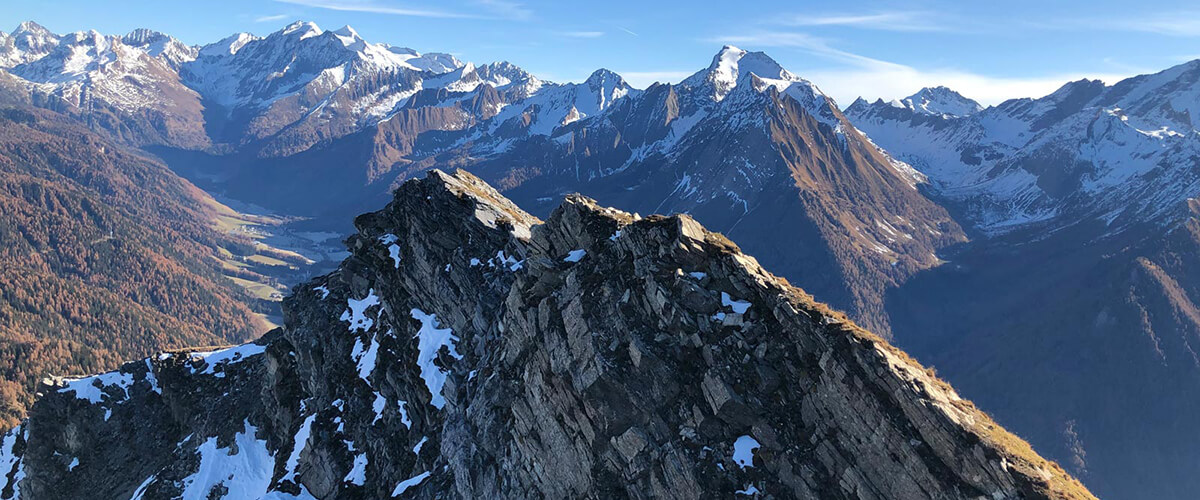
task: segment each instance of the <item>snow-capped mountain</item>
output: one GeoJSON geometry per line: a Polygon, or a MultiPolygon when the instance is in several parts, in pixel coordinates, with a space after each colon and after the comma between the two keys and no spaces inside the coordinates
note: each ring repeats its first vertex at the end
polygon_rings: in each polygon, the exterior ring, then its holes
{"type": "Polygon", "coordinates": [[[559,128],[602,112],[624,97],[635,97],[642,92],[633,88],[620,76],[610,71],[602,69],[596,71],[582,84],[550,85],[538,92],[531,92],[529,97],[509,106],[494,119],[486,134],[494,136],[499,128],[522,129],[529,134],[540,135],[549,135],[559,128]]]}
{"type": "MultiPolygon", "coordinates": [[[[924,88],[912,95],[900,101],[899,105],[919,113],[945,117],[961,117],[973,114],[983,109],[979,103],[943,86],[924,88]]],[[[892,105],[898,105],[894,101],[892,105]]]]}
{"type": "MultiPolygon", "coordinates": [[[[156,144],[193,149],[228,143],[236,148],[250,144],[269,155],[284,155],[302,151],[317,141],[353,133],[386,117],[415,92],[430,87],[463,87],[457,78],[432,78],[464,68],[464,64],[449,54],[421,54],[410,49],[366,42],[350,27],[325,32],[312,23],[297,22],[263,38],[241,33],[202,47],[190,47],[164,34],[141,28],[123,36],[102,35],[93,31],[56,35],[33,23],[24,23],[11,34],[0,34],[0,69],[23,80],[36,102],[56,109],[72,111],[138,145],[156,144]],[[98,109],[103,111],[103,120],[94,119],[98,109]]],[[[515,71],[496,67],[497,78],[509,83],[515,71]]],[[[463,77],[480,81],[472,70],[463,77]]]]}
{"type": "Polygon", "coordinates": [[[55,35],[35,23],[26,22],[10,35],[0,37],[0,69],[18,78],[35,105],[74,114],[93,125],[110,130],[116,137],[135,143],[170,143],[190,147],[205,147],[209,142],[203,131],[203,117],[198,94],[181,82],[176,69],[195,55],[195,50],[165,35],[147,30],[137,30],[125,36],[103,35],[94,31],[55,35]]]}
{"type": "MultiPolygon", "coordinates": [[[[961,231],[946,213],[919,193],[920,175],[867,141],[845,120],[834,102],[811,83],[787,71],[765,54],[725,46],[707,67],[677,85],[657,84],[642,92],[631,92],[603,110],[541,136],[534,120],[524,120],[535,135],[518,139],[505,127],[464,141],[461,153],[434,152],[433,165],[447,164],[451,158],[501,187],[522,206],[545,211],[563,193],[579,191],[625,209],[647,213],[690,213],[706,224],[719,229],[789,278],[883,331],[887,323],[876,313],[882,289],[918,270],[939,264],[935,251],[962,239],[961,231]],[[841,280],[819,278],[818,266],[864,285],[851,291],[841,280]]],[[[500,116],[526,103],[511,104],[500,116]]]]}
{"type": "MultiPolygon", "coordinates": [[[[252,110],[242,152],[188,165],[198,183],[221,179],[212,189],[288,213],[342,221],[387,199],[395,184],[432,167],[465,167],[478,173],[533,210],[547,210],[564,192],[581,191],[627,209],[645,212],[686,212],[727,233],[781,271],[880,330],[888,330],[879,308],[881,290],[919,270],[939,264],[937,250],[964,237],[949,215],[919,192],[922,175],[863,138],[844,118],[835,103],[810,82],[790,73],[765,54],[724,46],[706,67],[677,85],[661,84],[638,91],[612,71],[598,70],[582,83],[557,84],[543,81],[510,64],[462,65],[441,75],[401,68],[394,73],[361,72],[360,84],[350,84],[361,60],[356,55],[339,71],[296,70],[292,84],[261,83],[267,91],[238,108],[252,110]],[[793,259],[797,238],[809,241],[810,259],[793,259]],[[777,217],[787,221],[788,230],[767,231],[760,225],[777,217]],[[356,98],[388,103],[367,114],[356,98]],[[844,279],[820,277],[829,268],[836,268],[844,279]],[[864,287],[846,286],[846,279],[860,281],[864,287]]],[[[224,61],[310,46],[344,55],[347,37],[298,23],[261,41],[234,38],[200,51],[199,64],[212,52],[224,61]]],[[[255,56],[248,60],[278,60],[286,67],[293,57],[255,56]]],[[[245,68],[269,65],[246,62],[245,68]]]]}
{"type": "Polygon", "coordinates": [[[58,43],[59,37],[37,23],[27,21],[22,23],[10,34],[0,33],[0,67],[11,67],[35,60],[48,54],[58,43]]]}
{"type": "Polygon", "coordinates": [[[1200,191],[1200,173],[1195,166],[1200,159],[1200,133],[1192,113],[1200,112],[1200,62],[1192,62],[1154,74],[1128,79],[1109,87],[1098,81],[1075,81],[1042,98],[1012,100],[968,115],[932,114],[906,106],[858,101],[845,112],[872,140],[927,175],[935,192],[957,206],[966,222],[986,233],[1002,233],[1036,224],[1060,226],[1088,218],[1099,218],[1116,229],[1132,223],[1159,219],[1169,212],[1182,215],[1185,201],[1200,191]]]}
{"type": "Polygon", "coordinates": [[[951,264],[924,273],[893,291],[887,310],[902,345],[979,399],[979,403],[1061,461],[1105,498],[1191,498],[1200,486],[1185,465],[1199,459],[1200,440],[1193,437],[1200,410],[1200,366],[1194,350],[1200,330],[1200,195],[1200,60],[1130,79],[1111,85],[1083,79],[1039,99],[1016,99],[964,116],[925,113],[911,107],[858,101],[845,114],[875,142],[927,175],[932,198],[945,206],[977,238],[946,256],[951,264]],[[1116,437],[1136,431],[1137,440],[1116,437]]]}

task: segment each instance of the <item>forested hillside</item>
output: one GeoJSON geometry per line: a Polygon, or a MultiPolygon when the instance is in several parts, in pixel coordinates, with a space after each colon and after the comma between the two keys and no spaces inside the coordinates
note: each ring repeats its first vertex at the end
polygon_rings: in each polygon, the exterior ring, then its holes
{"type": "Polygon", "coordinates": [[[0,112],[0,273],[0,424],[13,424],[31,400],[34,383],[47,374],[90,373],[114,367],[122,360],[170,347],[224,344],[244,340],[264,331],[267,324],[253,313],[243,292],[221,275],[218,261],[213,258],[222,248],[246,243],[213,229],[219,205],[164,166],[116,146],[51,112],[11,108],[0,112]]]}

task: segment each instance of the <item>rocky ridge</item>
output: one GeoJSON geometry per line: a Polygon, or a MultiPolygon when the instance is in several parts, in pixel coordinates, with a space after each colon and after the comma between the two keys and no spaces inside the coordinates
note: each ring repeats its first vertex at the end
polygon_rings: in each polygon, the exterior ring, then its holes
{"type": "Polygon", "coordinates": [[[691,498],[739,495],[769,498],[1094,498],[1056,465],[1043,459],[903,353],[769,273],[729,241],[685,216],[642,218],[572,195],[542,224],[470,174],[433,171],[425,179],[404,184],[386,209],[359,217],[348,245],[353,253],[336,272],[297,287],[285,304],[286,326],[253,343],[213,352],[174,352],[127,364],[119,371],[77,380],[48,379],[28,421],[5,435],[0,453],[0,498],[35,498],[291,498],[482,497],[691,498]]]}

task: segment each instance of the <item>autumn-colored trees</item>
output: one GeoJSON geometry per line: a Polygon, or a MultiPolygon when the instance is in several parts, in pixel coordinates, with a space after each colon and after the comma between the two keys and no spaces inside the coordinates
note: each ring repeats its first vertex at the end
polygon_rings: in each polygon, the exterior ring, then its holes
{"type": "Polygon", "coordinates": [[[17,421],[32,400],[32,390],[40,378],[48,374],[90,373],[113,368],[121,362],[165,348],[230,343],[245,340],[262,331],[265,326],[246,305],[246,297],[220,274],[212,255],[231,238],[212,229],[212,214],[200,191],[156,162],[129,151],[43,110],[0,110],[0,428],[17,421]]]}

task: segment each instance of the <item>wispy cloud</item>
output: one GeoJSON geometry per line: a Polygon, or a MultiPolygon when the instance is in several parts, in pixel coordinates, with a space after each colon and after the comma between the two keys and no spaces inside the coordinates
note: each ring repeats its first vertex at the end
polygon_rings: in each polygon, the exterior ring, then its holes
{"type": "Polygon", "coordinates": [[[618,29],[632,36],[636,37],[640,37],[641,36],[637,33],[631,30],[624,27],[618,26],[616,26],[618,29]]]}
{"type": "Polygon", "coordinates": [[[1200,10],[1194,10],[1138,15],[1124,16],[1120,18],[1104,17],[1083,17],[1064,19],[1027,21],[1022,26],[1038,30],[1095,32],[1100,31],[1147,33],[1177,37],[1200,37],[1200,10]]]}
{"type": "Polygon", "coordinates": [[[751,47],[771,47],[792,48],[801,50],[836,61],[861,67],[874,68],[890,68],[901,67],[897,64],[868,57],[835,48],[825,39],[804,33],[792,32],[771,32],[766,31],[743,35],[736,35],[718,36],[712,40],[718,43],[744,45],[751,47]]]}
{"type": "Polygon", "coordinates": [[[441,18],[469,18],[477,16],[441,10],[400,7],[390,4],[385,5],[371,1],[349,0],[274,0],[277,2],[330,10],[352,12],[360,12],[418,17],[441,18]]]}
{"type": "Polygon", "coordinates": [[[270,22],[279,21],[289,18],[290,16],[286,14],[279,14],[275,15],[266,15],[258,17],[253,20],[256,23],[270,22]]]}
{"type": "Polygon", "coordinates": [[[530,20],[533,16],[533,11],[520,3],[507,0],[475,0],[475,4],[491,12],[494,16],[514,20],[530,20]]]}
{"type": "Polygon", "coordinates": [[[1195,37],[1200,36],[1200,11],[1191,11],[1132,18],[1092,23],[1093,27],[1098,24],[1112,30],[1141,32],[1180,37],[1195,37]]]}
{"type": "Polygon", "coordinates": [[[875,30],[909,32],[921,32],[954,31],[954,26],[943,14],[920,11],[897,11],[866,14],[839,14],[817,15],[802,14],[789,17],[785,15],[778,23],[787,25],[815,27],[828,26],[839,26],[875,30]]]}
{"type": "Polygon", "coordinates": [[[559,36],[574,38],[598,38],[604,36],[606,32],[600,31],[568,31],[564,32],[555,32],[559,36]]]}

